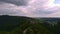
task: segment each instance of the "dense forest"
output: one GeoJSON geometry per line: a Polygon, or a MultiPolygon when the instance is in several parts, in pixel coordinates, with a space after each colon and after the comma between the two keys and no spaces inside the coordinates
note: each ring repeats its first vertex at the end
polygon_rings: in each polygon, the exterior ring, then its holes
{"type": "Polygon", "coordinates": [[[0,16],[0,34],[60,34],[60,18],[34,18],[22,16],[13,16],[4,15],[0,16]]]}

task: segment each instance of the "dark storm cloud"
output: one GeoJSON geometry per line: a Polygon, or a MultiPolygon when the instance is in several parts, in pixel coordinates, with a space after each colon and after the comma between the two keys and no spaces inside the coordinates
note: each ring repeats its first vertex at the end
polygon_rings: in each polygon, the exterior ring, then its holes
{"type": "Polygon", "coordinates": [[[13,4],[18,5],[18,6],[23,5],[23,6],[27,4],[28,0],[0,0],[0,2],[9,3],[13,4]]]}

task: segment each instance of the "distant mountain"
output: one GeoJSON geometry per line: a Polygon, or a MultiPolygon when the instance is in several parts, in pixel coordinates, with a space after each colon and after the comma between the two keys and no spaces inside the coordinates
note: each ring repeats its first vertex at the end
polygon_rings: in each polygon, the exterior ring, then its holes
{"type": "Polygon", "coordinates": [[[37,19],[46,23],[51,22],[51,23],[54,22],[56,23],[57,21],[57,23],[60,22],[60,18],[39,18],[37,19]]]}
{"type": "Polygon", "coordinates": [[[44,19],[48,19],[45,21],[60,21],[60,18],[42,18],[44,19]]]}

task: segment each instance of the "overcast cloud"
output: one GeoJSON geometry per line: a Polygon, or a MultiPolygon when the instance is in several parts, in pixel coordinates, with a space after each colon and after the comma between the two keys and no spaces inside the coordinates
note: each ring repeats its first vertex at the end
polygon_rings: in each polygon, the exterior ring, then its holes
{"type": "Polygon", "coordinates": [[[29,0],[0,0],[0,2],[7,3],[14,4],[18,6],[21,5],[26,5],[28,1],[29,0]]]}
{"type": "Polygon", "coordinates": [[[0,15],[9,15],[22,16],[35,17],[60,17],[60,5],[56,5],[52,3],[54,2],[51,0],[0,0],[0,15]]]}

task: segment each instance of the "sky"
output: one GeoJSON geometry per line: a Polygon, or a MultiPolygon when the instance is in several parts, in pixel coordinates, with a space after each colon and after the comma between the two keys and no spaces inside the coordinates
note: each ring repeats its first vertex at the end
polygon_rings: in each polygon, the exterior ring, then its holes
{"type": "Polygon", "coordinates": [[[60,0],[0,0],[0,15],[8,15],[17,16],[21,16],[34,17],[60,17],[60,3],[57,1],[60,1],[60,0]]]}
{"type": "Polygon", "coordinates": [[[60,0],[55,0],[55,3],[58,4],[60,3],[60,0]]]}

